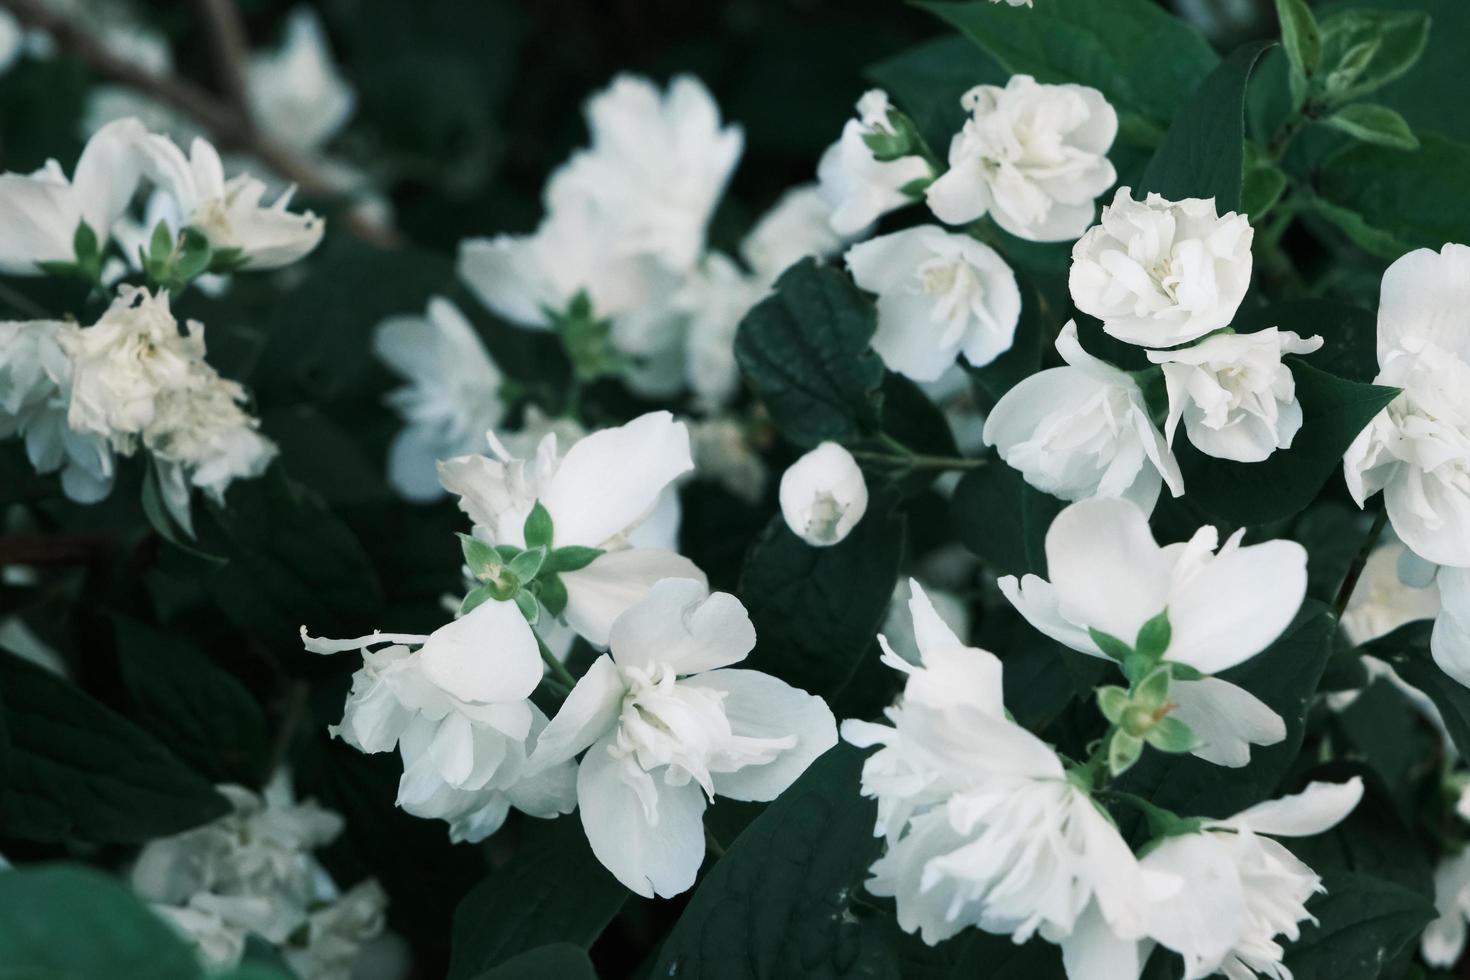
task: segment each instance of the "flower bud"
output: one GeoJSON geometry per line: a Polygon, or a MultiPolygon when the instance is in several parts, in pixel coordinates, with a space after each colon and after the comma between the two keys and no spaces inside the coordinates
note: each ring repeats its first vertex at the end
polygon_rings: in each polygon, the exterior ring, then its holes
{"type": "Polygon", "coordinates": [[[861,471],[850,453],[834,442],[824,442],[789,467],[781,479],[779,498],[783,515],[790,529],[808,543],[817,546],[829,546],[841,542],[864,515],[868,501],[868,491],[861,471]]]}

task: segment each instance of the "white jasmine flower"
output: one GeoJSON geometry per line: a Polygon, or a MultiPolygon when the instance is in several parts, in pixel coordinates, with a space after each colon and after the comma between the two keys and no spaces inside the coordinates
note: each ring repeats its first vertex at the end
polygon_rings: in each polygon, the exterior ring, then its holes
{"type": "Polygon", "coordinates": [[[1150,512],[1164,482],[1175,497],[1185,492],[1179,467],[1164,439],[1152,423],[1142,391],[1131,376],[1082,350],[1074,321],[1067,322],[1055,344],[1067,366],[1037,372],[1008,391],[994,407],[985,425],[984,439],[1034,487],[1069,501],[1093,496],[1124,497],[1150,512]]]}
{"type": "Polygon", "coordinates": [[[320,19],[312,8],[299,5],[287,17],[281,44],[277,49],[253,53],[247,66],[245,83],[253,121],[280,144],[298,152],[311,153],[327,142],[343,128],[355,109],[356,93],[334,64],[320,19]]]}
{"type": "Polygon", "coordinates": [[[1470,850],[1462,850],[1443,857],[1435,868],[1434,876],[1436,919],[1427,926],[1420,940],[1420,951],[1426,963],[1433,967],[1444,969],[1453,968],[1459,961],[1466,945],[1467,921],[1470,917],[1470,850]]]}
{"type": "Polygon", "coordinates": [[[624,74],[587,101],[585,108],[591,146],[576,153],[552,176],[545,193],[548,211],[557,212],[569,200],[589,202],[624,252],[652,255],[673,272],[692,268],[703,249],[706,226],[743,149],[743,133],[738,126],[721,127],[719,108],[700,80],[688,75],[676,76],[663,93],[647,78],[624,74]]]}
{"type": "Polygon", "coordinates": [[[206,891],[192,896],[182,905],[153,905],[154,912],[171,925],[181,938],[193,944],[200,960],[211,969],[228,969],[239,963],[251,933],[265,938],[278,918],[269,898],[258,896],[220,896],[206,891]]]}
{"type": "Polygon", "coordinates": [[[1148,347],[1168,347],[1185,343],[1229,325],[1246,292],[1251,277],[1253,229],[1244,215],[1231,212],[1219,217],[1213,199],[1188,199],[1173,203],[1151,192],[1141,204],[1132,199],[1129,187],[1118,190],[1111,205],[1104,207],[1099,225],[1090,229],[1074,246],[1068,284],[1076,308],[1100,319],[1106,332],[1122,340],[1148,347]]]}
{"type": "MultiPolygon", "coordinates": [[[[1066,507],[1051,524],[1045,544],[1050,582],[1033,575],[1003,577],[997,582],[1003,594],[1036,629],[1071,648],[1093,656],[1106,657],[1088,632],[1095,629],[1132,645],[1144,623],[1166,611],[1172,632],[1162,661],[1182,664],[1209,675],[1228,669],[1263,651],[1292,623],[1306,592],[1306,552],[1299,544],[1281,539],[1242,547],[1243,528],[1217,549],[1217,529],[1202,526],[1187,543],[1160,547],[1154,539],[1144,512],[1127,500],[1092,499],[1066,507]]],[[[1193,754],[1218,765],[1237,767],[1249,762],[1249,745],[1271,745],[1285,738],[1283,719],[1251,693],[1218,678],[1207,676],[1199,681],[1172,680],[1168,695],[1177,706],[1173,715],[1192,729],[1197,741],[1193,754]]]]}
{"type": "Polygon", "coordinates": [[[283,191],[270,206],[261,203],[267,188],[263,181],[243,173],[227,180],[218,151],[202,137],[193,139],[188,157],[166,136],[148,133],[139,139],[144,171],[154,183],[174,200],[181,223],[201,230],[215,251],[236,255],[240,267],[255,270],[278,268],[296,262],[314,249],[321,239],[325,222],[312,212],[295,213],[287,210],[294,189],[283,191]]]}
{"type": "Polygon", "coordinates": [[[890,107],[886,93],[875,89],[864,94],[857,105],[860,118],[848,120],[839,139],[824,152],[818,164],[819,192],[831,210],[829,222],[832,230],[840,236],[859,237],[881,216],[913,202],[923,186],[933,175],[931,165],[920,156],[908,156],[888,161],[878,161],[864,139],[867,135],[880,133],[892,135],[895,131],[888,118],[890,107]]]}
{"type": "Polygon", "coordinates": [[[787,469],[780,482],[779,498],[783,516],[789,529],[809,544],[820,547],[834,545],[844,540],[864,515],[868,502],[868,491],[863,474],[850,452],[837,443],[828,441],[807,452],[787,469]]]}
{"type": "Polygon", "coordinates": [[[491,447],[496,456],[462,456],[439,463],[440,480],[476,526],[476,534],[496,545],[524,546],[524,520],[539,500],[553,522],[552,549],[579,546],[601,549],[603,553],[581,569],[559,573],[567,592],[566,623],[595,645],[606,646],[613,622],[662,578],[704,578],[690,561],[668,550],[633,546],[628,539],[653,511],[662,491],[677,477],[692,468],[687,428],[666,412],[652,412],[621,426],[592,433],[560,453],[554,432],[543,438],[531,459],[513,457],[492,435],[491,447]]]}
{"type": "Polygon", "coordinates": [[[124,119],[103,127],[86,143],[69,181],[55,159],[33,174],[0,173],[0,225],[6,232],[0,239],[0,272],[15,275],[35,275],[41,272],[37,262],[75,262],[74,238],[80,224],[86,223],[97,238],[99,250],[107,245],[114,224],[124,214],[141,178],[141,161],[136,148],[144,131],[137,119],[124,119]]]}
{"type": "Polygon", "coordinates": [[[1340,621],[1343,630],[1350,643],[1361,645],[1388,634],[1399,627],[1413,621],[1436,618],[1441,609],[1440,590],[1433,580],[1423,585],[1404,583],[1399,572],[1400,562],[1408,552],[1400,542],[1389,542],[1378,547],[1369,556],[1340,621]]]}
{"type": "Polygon", "coordinates": [[[1272,327],[1250,334],[1215,334],[1190,347],[1148,353],[1149,360],[1162,366],[1169,398],[1169,415],[1164,431],[1171,446],[1177,426],[1182,417],[1191,443],[1206,455],[1242,462],[1261,462],[1278,449],[1288,449],[1303,420],[1290,368],[1282,362],[1283,354],[1308,354],[1322,347],[1322,337],[1301,338],[1297,334],[1272,327]]]}
{"type": "Polygon", "coordinates": [[[858,286],[877,294],[878,325],[871,344],[891,370],[917,380],[930,381],[939,378],[962,352],[969,365],[983,367],[1011,347],[1021,310],[1021,297],[1013,272],[993,249],[967,235],[949,233],[936,225],[923,225],[861,242],[847,251],[846,262],[858,286]]]}
{"type": "Polygon", "coordinates": [[[722,486],[733,495],[751,505],[757,504],[763,496],[768,477],[767,466],[752,445],[741,423],[731,418],[716,418],[690,423],[691,451],[696,471],[701,478],[712,480],[722,486]]]}
{"type": "Polygon", "coordinates": [[[452,839],[478,841],[497,831],[512,806],[535,817],[551,817],[571,810],[570,767],[549,767],[533,776],[526,768],[530,745],[546,718],[529,700],[544,671],[533,632],[513,602],[487,601],[429,635],[376,634],[351,640],[316,639],[301,631],[306,650],[319,654],[361,649],[365,666],[355,674],[341,723],[329,731],[360,751],[371,754],[399,749],[404,766],[396,803],[411,815],[448,820],[452,839]]]}
{"type": "Polygon", "coordinates": [[[741,256],[756,275],[767,282],[772,282],[786,269],[800,259],[810,256],[822,258],[837,253],[846,239],[834,231],[831,225],[833,209],[817,184],[805,184],[787,190],[755,224],[741,243],[741,256]]]}
{"type": "Polygon", "coordinates": [[[74,323],[59,321],[0,322],[0,437],[16,434],[24,438],[28,459],[38,473],[60,472],[62,488],[67,497],[79,503],[95,503],[110,494],[116,469],[111,443],[104,434],[75,430],[67,423],[72,379],[72,363],[67,351],[81,331],[74,323]]]}
{"type": "Polygon", "coordinates": [[[1204,832],[1166,837],[1141,860],[1144,868],[1181,877],[1186,885],[1168,900],[1154,904],[1149,913],[1148,937],[1184,956],[1186,980],[1195,980],[1219,973],[1233,980],[1250,980],[1259,975],[1285,980],[1292,975],[1281,963],[1284,951],[1277,936],[1292,942],[1299,938],[1301,921],[1316,921],[1304,907],[1311,896],[1324,891],[1319,875],[1269,836],[1310,836],[1330,830],[1350,813],[1363,795],[1359,776],[1340,784],[1313,782],[1301,793],[1258,804],[1228,819],[1208,823],[1204,832]]]}
{"type": "Polygon", "coordinates": [[[687,314],[686,371],[689,386],[701,407],[713,410],[729,403],[740,390],[740,373],[734,355],[735,336],[740,323],[751,308],[769,293],[769,284],[743,271],[729,258],[718,253],[710,253],[688,279],[675,299],[675,306],[687,314]]]}
{"type": "Polygon", "coordinates": [[[915,593],[915,579],[901,579],[895,587],[883,625],[883,634],[890,649],[907,663],[918,665],[923,660],[915,638],[916,625],[913,616],[914,596],[922,594],[943,624],[956,636],[968,636],[970,631],[970,613],[964,602],[955,594],[932,587],[922,587],[915,593]]]}
{"type": "Polygon", "coordinates": [[[966,224],[989,213],[1003,230],[1030,241],[1060,241],[1078,237],[1093,221],[1096,197],[1113,184],[1117,176],[1106,155],[1117,132],[1117,115],[1099,91],[1085,86],[1039,84],[1029,75],[1013,75],[1004,87],[979,85],[962,95],[961,104],[971,116],[951,142],[948,156],[949,170],[931,184],[925,194],[935,216],[949,224],[966,224]]]}
{"type": "Polygon", "coordinates": [[[729,668],[744,659],[755,644],[755,632],[740,601],[725,593],[709,594],[701,581],[666,578],[616,620],[610,634],[610,652],[593,663],[539,739],[532,762],[541,766],[561,764],[586,749],[577,777],[578,808],[594,854],[626,887],[645,897],[677,895],[692,886],[705,854],[702,813],[714,796],[759,801],[774,799],[837,740],[834,718],[824,701],[760,672],[729,668]]]}
{"type": "Polygon", "coordinates": [[[1344,456],[1344,473],[1350,493],[1359,505],[1381,490],[1393,529],[1406,546],[1432,563],[1470,568],[1470,397],[1470,246],[1447,243],[1438,253],[1425,248],[1411,252],[1394,262],[1384,274],[1378,316],[1378,384],[1399,387],[1403,392],[1361,432],[1344,456]]]}
{"type": "Polygon", "coordinates": [[[881,746],[863,765],[862,793],[879,801],[876,834],[887,837],[887,851],[873,866],[867,887],[873,894],[895,898],[899,925],[933,945],[971,926],[1024,943],[1035,934],[1061,945],[1069,976],[1079,980],[1098,965],[1091,955],[1099,935],[1141,938],[1147,902],[1178,890],[1179,880],[1143,870],[1109,818],[1067,772],[1054,750],[1008,718],[1001,697],[1002,664],[992,653],[964,645],[942,621],[917,583],[912,583],[911,613],[920,661],[916,666],[898,657],[881,635],[885,663],[907,675],[903,698],[885,713],[891,725],[845,720],[842,738],[860,747],[881,746]]]}
{"type": "Polygon", "coordinates": [[[373,351],[380,360],[409,383],[389,393],[386,400],[404,420],[405,426],[395,437],[389,453],[389,479],[397,490],[412,501],[432,501],[442,496],[435,466],[438,461],[474,451],[481,444],[486,431],[500,426],[506,410],[499,393],[504,378],[469,321],[447,298],[431,297],[425,315],[399,315],[382,320],[373,331],[373,351]]]}
{"type": "Polygon", "coordinates": [[[305,935],[282,950],[285,960],[295,974],[305,980],[352,980],[366,944],[383,934],[388,897],[376,880],[366,880],[328,904],[311,912],[306,923],[305,935]]]}

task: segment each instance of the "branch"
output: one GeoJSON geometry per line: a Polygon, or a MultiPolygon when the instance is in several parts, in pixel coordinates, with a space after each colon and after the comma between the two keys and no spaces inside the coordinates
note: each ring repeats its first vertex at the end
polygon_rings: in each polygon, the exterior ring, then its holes
{"type": "MultiPolygon", "coordinates": [[[[42,0],[0,0],[0,6],[8,9],[24,26],[48,32],[60,49],[78,58],[100,75],[179,110],[208,130],[219,144],[242,151],[255,158],[273,172],[311,194],[338,196],[340,192],[311,164],[252,128],[246,115],[189,80],[179,76],[156,74],[120,57],[90,33],[48,8],[42,0]]],[[[396,232],[349,209],[340,216],[344,225],[357,236],[385,247],[397,244],[396,232]]],[[[229,0],[204,0],[212,7],[229,0]]]]}
{"type": "Polygon", "coordinates": [[[244,26],[234,0],[197,0],[215,58],[221,87],[244,126],[253,128],[247,82],[247,67],[249,52],[244,26]]]}
{"type": "Polygon", "coordinates": [[[114,543],[108,535],[56,535],[26,534],[0,537],[0,567],[11,565],[65,565],[88,564],[106,551],[114,543]]]}

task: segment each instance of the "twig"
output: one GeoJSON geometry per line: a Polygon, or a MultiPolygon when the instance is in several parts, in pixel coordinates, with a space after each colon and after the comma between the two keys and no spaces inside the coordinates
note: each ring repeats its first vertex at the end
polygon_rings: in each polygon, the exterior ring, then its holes
{"type": "MultiPolygon", "coordinates": [[[[100,41],[66,17],[50,10],[42,0],[0,0],[0,6],[9,10],[24,26],[47,32],[59,48],[80,59],[101,76],[131,88],[183,112],[206,129],[222,144],[252,156],[273,172],[309,193],[339,197],[340,191],[311,164],[252,128],[244,115],[199,86],[181,76],[157,74],[116,55],[100,41]]],[[[357,236],[385,247],[398,243],[396,232],[351,209],[342,213],[341,222],[357,236]]]]}
{"type": "Polygon", "coordinates": [[[249,52],[244,26],[234,0],[197,0],[214,55],[221,87],[232,105],[242,125],[253,128],[246,77],[249,52]]]}
{"type": "Polygon", "coordinates": [[[1351,563],[1333,603],[1333,607],[1336,618],[1340,620],[1350,600],[1371,553],[1374,549],[1387,522],[1388,518],[1386,509],[1379,512],[1375,518],[1374,522],[1351,563]]]}

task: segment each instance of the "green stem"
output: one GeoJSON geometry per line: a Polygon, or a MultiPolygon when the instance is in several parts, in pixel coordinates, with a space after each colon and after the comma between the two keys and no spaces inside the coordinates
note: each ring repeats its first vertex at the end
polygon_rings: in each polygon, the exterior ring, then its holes
{"type": "Polygon", "coordinates": [[[565,687],[569,693],[575,687],[577,680],[568,670],[564,664],[554,656],[540,636],[536,635],[536,640],[541,657],[555,681],[565,687]]]}
{"type": "Polygon", "coordinates": [[[1374,549],[1388,520],[1386,509],[1376,515],[1374,522],[1353,559],[1338,591],[1333,605],[1335,617],[1340,620],[1350,600],[1363,571],[1369,556],[1374,549]]]}
{"type": "Polygon", "coordinates": [[[934,456],[921,454],[893,454],[873,451],[851,450],[853,458],[905,469],[966,470],[980,468],[988,462],[983,459],[970,459],[955,457],[934,456]]]}

